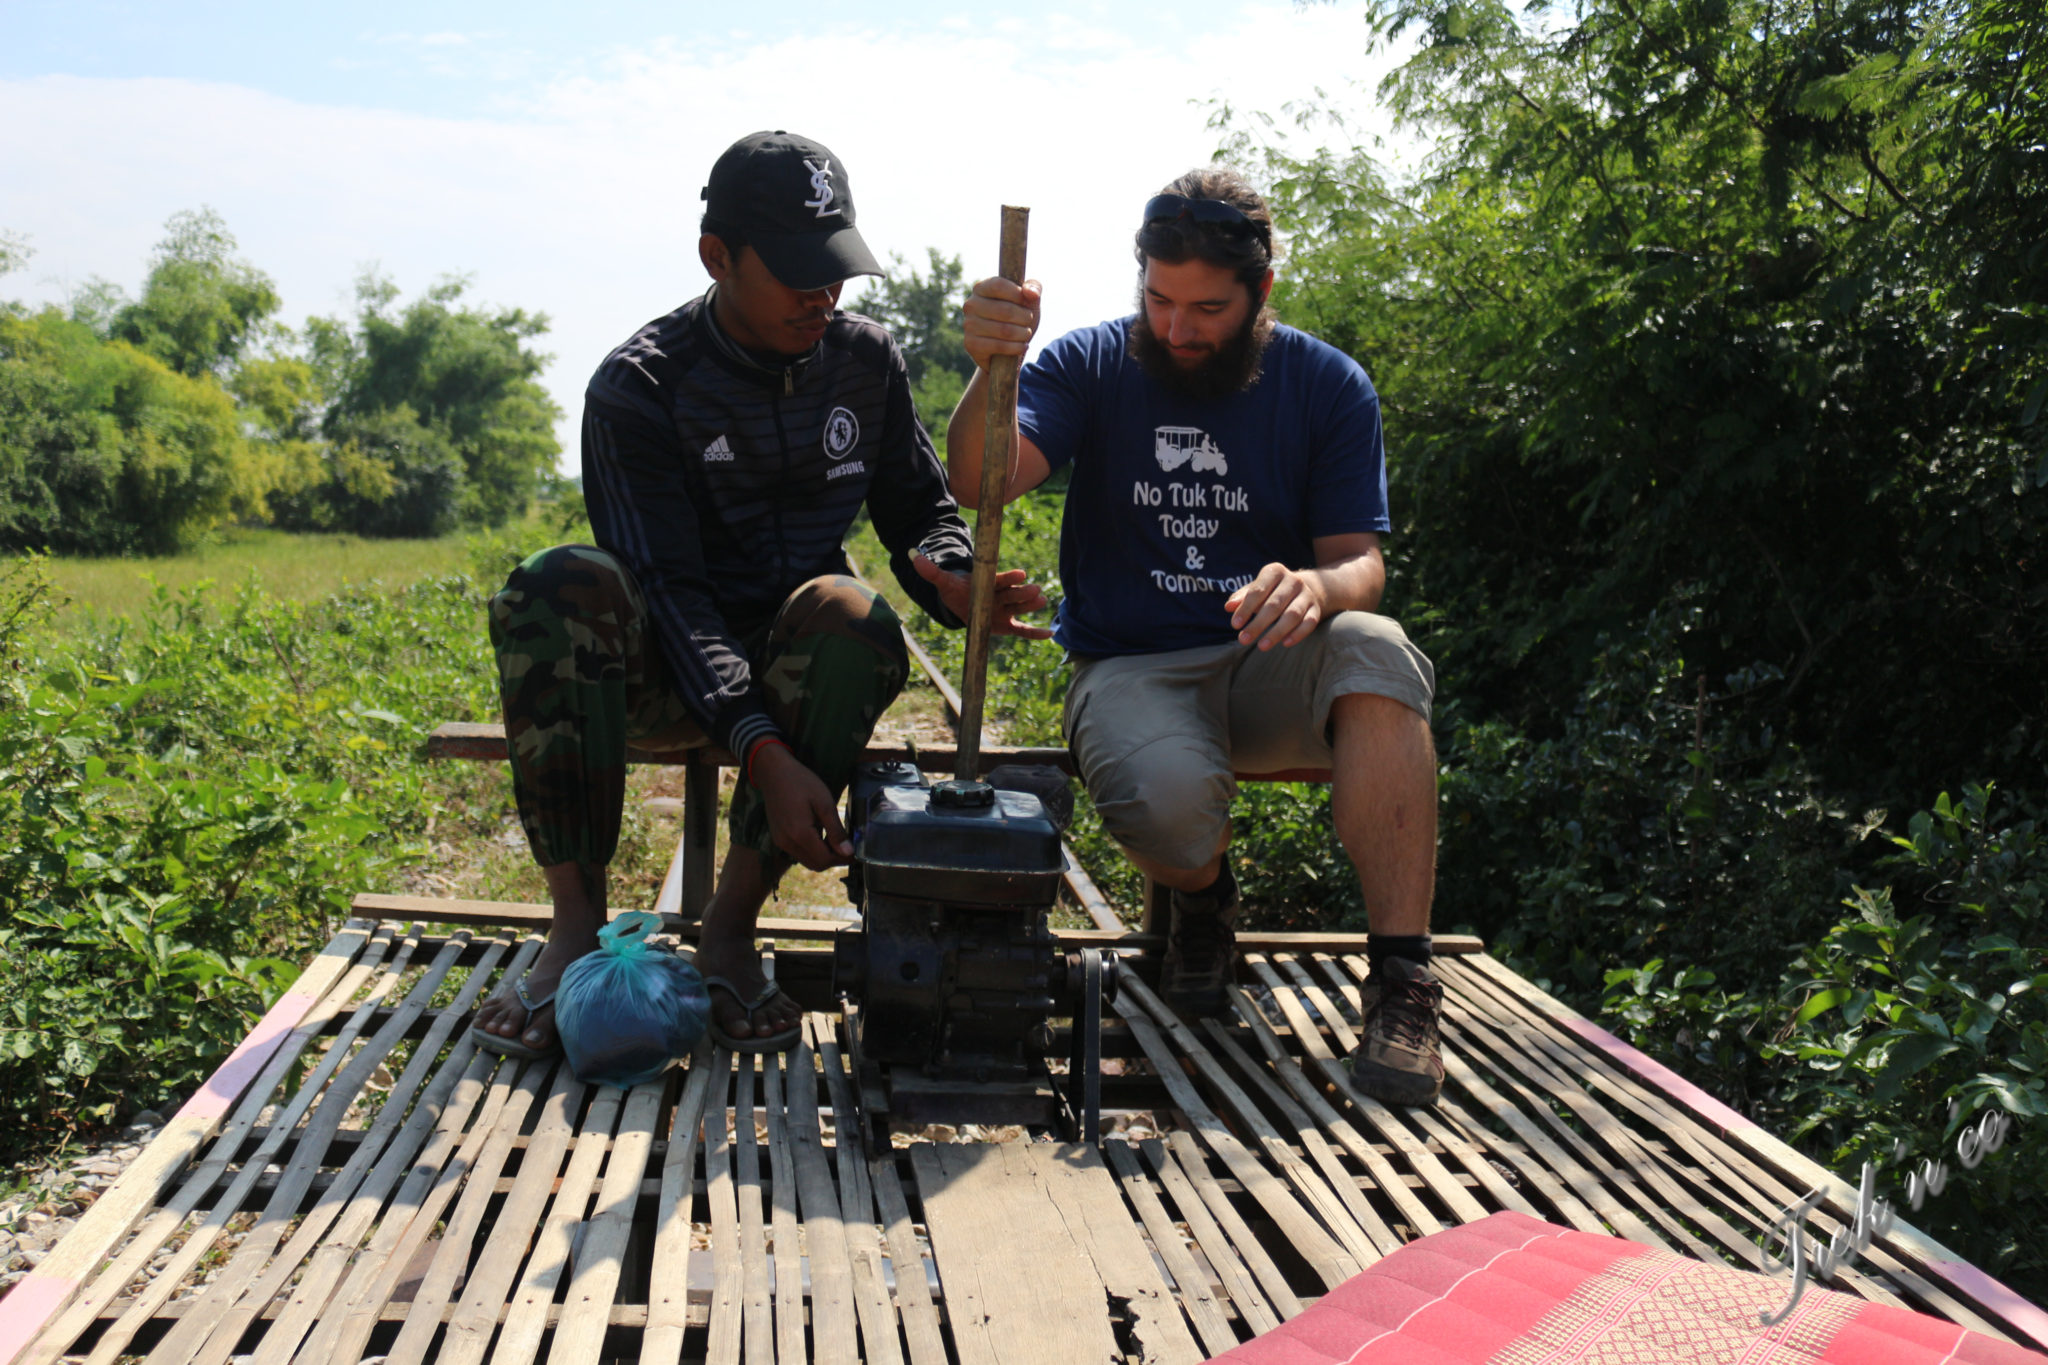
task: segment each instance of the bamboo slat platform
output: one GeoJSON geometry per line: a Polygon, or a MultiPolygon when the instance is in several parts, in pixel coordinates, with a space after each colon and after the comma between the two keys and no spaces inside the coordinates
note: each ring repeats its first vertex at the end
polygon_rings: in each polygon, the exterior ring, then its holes
{"type": "MultiPolygon", "coordinates": [[[[1762,1230],[1813,1184],[1828,1191],[1808,1234],[1826,1238],[1854,1205],[1854,1191],[1475,950],[1443,955],[1449,1086],[1435,1109],[1396,1111],[1352,1095],[1337,1068],[1358,1027],[1359,940],[1254,950],[1230,1017],[1188,1024],[1133,985],[1107,1038],[1106,1139],[1096,1148],[1045,1140],[915,1142],[867,1156],[836,1013],[810,1013],[803,1045],[781,1059],[707,1052],[634,1091],[582,1085],[553,1060],[522,1065],[477,1053],[465,1028],[474,1003],[538,949],[523,923],[492,932],[477,907],[460,907],[473,926],[448,932],[366,917],[350,922],[238,1051],[31,1276],[0,1302],[0,1361],[322,1362],[737,1361],[1035,1362],[1200,1360],[1272,1326],[1410,1239],[1504,1208],[1753,1268],[1762,1230]]],[[[1901,1222],[1833,1285],[2032,1345],[2048,1345],[2048,1316],[1901,1222]]]]}

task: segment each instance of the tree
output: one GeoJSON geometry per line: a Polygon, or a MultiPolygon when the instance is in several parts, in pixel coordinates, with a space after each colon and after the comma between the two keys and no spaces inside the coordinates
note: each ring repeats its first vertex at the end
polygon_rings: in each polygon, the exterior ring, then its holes
{"type": "Polygon", "coordinates": [[[0,230],[0,277],[24,267],[33,250],[24,236],[5,230],[0,230]]]}
{"type": "Polygon", "coordinates": [[[871,317],[890,331],[904,355],[920,420],[928,430],[940,436],[975,369],[964,348],[960,311],[967,297],[961,258],[945,256],[935,248],[928,248],[928,274],[906,269],[902,255],[892,253],[890,273],[872,282],[852,308],[871,317]]]}
{"type": "MultiPolygon", "coordinates": [[[[224,373],[260,324],[276,312],[280,302],[271,278],[233,255],[237,243],[217,213],[206,207],[175,213],[166,223],[166,236],[157,246],[140,300],[112,310],[110,332],[188,376],[224,373]]],[[[112,300],[89,291],[84,301],[89,312],[96,302],[103,310],[112,300]]]]}
{"type": "MultiPolygon", "coordinates": [[[[270,322],[279,304],[270,278],[234,255],[235,241],[217,214],[203,208],[171,217],[138,301],[97,277],[74,294],[68,314],[0,304],[0,546],[103,554],[180,549],[228,519],[272,520],[286,529],[349,529],[389,536],[439,535],[462,525],[496,525],[523,513],[554,470],[556,407],[535,378],[549,359],[526,344],[548,328],[544,316],[466,304],[466,280],[446,279],[401,311],[396,286],[372,273],[360,281],[355,319],[313,318],[299,334],[270,322]]],[[[19,267],[29,250],[18,236],[0,234],[0,274],[19,267]]]]}
{"type": "MultiPolygon", "coordinates": [[[[129,302],[117,287],[97,279],[80,292],[68,317],[51,307],[32,314],[18,305],[0,307],[0,547],[86,553],[168,552],[188,546],[226,518],[264,516],[273,465],[244,438],[236,405],[217,379],[278,302],[268,278],[233,256],[234,240],[211,209],[174,214],[156,251],[141,302],[129,302]]],[[[22,238],[0,237],[0,274],[19,267],[29,254],[22,238]]]]}
{"type": "Polygon", "coordinates": [[[124,342],[104,342],[81,324],[48,309],[31,316],[0,316],[0,547],[79,553],[167,553],[186,547],[223,520],[262,513],[267,480],[244,439],[233,399],[210,377],[187,377],[124,342]]]}
{"type": "Polygon", "coordinates": [[[445,278],[396,314],[397,287],[374,273],[359,280],[355,327],[330,318],[309,324],[311,368],[333,397],[324,428],[329,440],[340,444],[368,429],[391,434],[383,415],[404,411],[417,426],[436,434],[419,448],[446,446],[458,458],[460,479],[453,493],[462,523],[496,526],[524,512],[561,452],[552,427],[561,412],[536,378],[550,358],[525,344],[548,330],[547,317],[517,309],[488,310],[463,303],[469,281],[458,277],[445,278]]]}
{"type": "Polygon", "coordinates": [[[1390,192],[1358,152],[1268,161],[1295,254],[1278,297],[1282,310],[1363,358],[1385,396],[1403,506],[1404,595],[1458,624],[1439,640],[1446,672],[1473,706],[1551,734],[1606,636],[1634,629],[1683,590],[1699,613],[1687,660],[1708,681],[1753,668],[1748,713],[1805,746],[1847,801],[1905,806],[1965,775],[2031,782],[2048,750],[2039,729],[2038,663],[2048,646],[2048,428],[2039,418],[2041,317],[2048,306],[2048,153],[2042,153],[2048,21],[2036,5],[1970,0],[1910,12],[1879,0],[1785,5],[1782,0],[1595,0],[1569,11],[1444,0],[1392,0],[1378,11],[1383,32],[1420,28],[1422,47],[1388,86],[1397,110],[1440,138],[1441,151],[1417,182],[1390,192]]]}

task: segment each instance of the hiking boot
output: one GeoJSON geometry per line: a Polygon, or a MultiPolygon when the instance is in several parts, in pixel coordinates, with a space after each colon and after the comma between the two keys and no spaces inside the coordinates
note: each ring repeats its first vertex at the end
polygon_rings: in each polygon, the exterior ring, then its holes
{"type": "Polygon", "coordinates": [[[1236,956],[1234,930],[1240,907],[1235,881],[1226,862],[1213,886],[1202,892],[1171,891],[1169,936],[1160,974],[1160,994],[1170,1004],[1184,1013],[1206,1016],[1221,1015],[1227,1004],[1225,986],[1235,978],[1236,956]]]}
{"type": "Polygon", "coordinates": [[[1365,1027],[1359,1045],[1347,1062],[1355,1090],[1385,1103],[1405,1105],[1433,1105],[1441,1091],[1444,1074],[1438,1024],[1443,990],[1426,966],[1401,957],[1387,957],[1361,991],[1365,1027]]]}

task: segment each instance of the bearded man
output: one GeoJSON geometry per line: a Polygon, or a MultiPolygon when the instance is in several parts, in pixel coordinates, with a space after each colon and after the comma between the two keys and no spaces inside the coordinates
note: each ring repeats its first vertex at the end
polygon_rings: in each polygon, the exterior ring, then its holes
{"type": "MultiPolygon", "coordinates": [[[[1386,581],[1379,537],[1390,529],[1379,402],[1365,371],[1349,356],[1276,320],[1266,301],[1275,275],[1272,215],[1241,174],[1213,166],[1186,173],[1147,203],[1135,241],[1140,280],[1137,314],[1061,336],[1020,374],[1018,432],[1005,495],[1010,500],[1069,468],[1060,571],[1067,593],[1054,628],[1074,667],[1064,713],[1067,742],[1105,825],[1144,874],[1170,890],[1162,991],[1180,1009],[1204,1014],[1225,1008],[1239,900],[1228,854],[1233,774],[1329,767],[1334,825],[1359,877],[1370,925],[1366,1031],[1350,1067],[1357,1088],[1390,1103],[1431,1103],[1441,1089],[1440,987],[1430,972],[1429,918],[1435,878],[1436,768],[1429,724],[1434,669],[1393,620],[1376,612],[1386,581]]],[[[949,426],[948,473],[955,496],[972,499],[980,485],[989,359],[1023,354],[1040,321],[1040,286],[993,278],[977,283],[965,308],[965,345],[979,368],[949,426]]]]}

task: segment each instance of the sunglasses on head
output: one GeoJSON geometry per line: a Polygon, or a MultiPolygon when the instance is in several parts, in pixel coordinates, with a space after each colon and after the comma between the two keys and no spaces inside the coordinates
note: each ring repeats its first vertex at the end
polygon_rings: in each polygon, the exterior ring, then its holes
{"type": "Polygon", "coordinates": [[[1241,229],[1264,236],[1263,227],[1249,218],[1235,206],[1218,200],[1193,198],[1171,193],[1163,193],[1153,197],[1145,207],[1144,220],[1147,225],[1162,222],[1172,222],[1184,217],[1192,218],[1197,224],[1218,224],[1241,229]]]}

